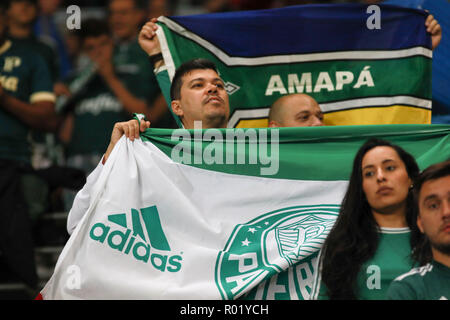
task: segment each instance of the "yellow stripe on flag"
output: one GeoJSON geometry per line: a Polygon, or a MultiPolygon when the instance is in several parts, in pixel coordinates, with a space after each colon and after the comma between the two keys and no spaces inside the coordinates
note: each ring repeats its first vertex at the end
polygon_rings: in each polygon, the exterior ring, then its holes
{"type": "Polygon", "coordinates": [[[324,116],[324,125],[370,125],[393,124],[431,124],[431,110],[423,109],[409,106],[395,105],[396,106],[384,107],[361,108],[327,113],[324,116]]]}
{"type": "Polygon", "coordinates": [[[244,119],[239,121],[235,127],[236,128],[267,128],[268,126],[268,118],[264,118],[264,119],[244,119]]]}

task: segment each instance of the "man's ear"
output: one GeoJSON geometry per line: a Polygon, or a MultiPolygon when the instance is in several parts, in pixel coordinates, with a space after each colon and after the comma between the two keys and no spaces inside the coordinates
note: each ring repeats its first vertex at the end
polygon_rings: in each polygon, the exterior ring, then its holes
{"type": "Polygon", "coordinates": [[[180,117],[184,114],[182,109],[181,107],[180,100],[172,100],[171,105],[173,113],[180,117]]]}
{"type": "Polygon", "coordinates": [[[416,222],[418,227],[422,234],[423,232],[424,234],[424,231],[420,215],[420,213],[417,218],[417,221],[416,222]]]}

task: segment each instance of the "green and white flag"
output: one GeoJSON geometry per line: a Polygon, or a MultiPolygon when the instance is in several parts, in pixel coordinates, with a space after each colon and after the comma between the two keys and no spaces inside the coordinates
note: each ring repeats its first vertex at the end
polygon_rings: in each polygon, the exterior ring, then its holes
{"type": "Polygon", "coordinates": [[[401,146],[415,156],[421,168],[446,159],[450,156],[449,125],[383,125],[379,126],[349,126],[308,128],[187,130],[149,129],[137,140],[133,142],[122,137],[103,167],[101,163],[78,195],[69,216],[69,228],[73,232],[59,258],[53,275],[41,292],[43,299],[309,299],[316,266],[317,254],[336,218],[347,185],[355,153],[369,137],[383,138],[401,146]]]}
{"type": "Polygon", "coordinates": [[[326,125],[407,124],[429,124],[431,120],[431,77],[432,55],[430,34],[426,32],[425,23],[428,12],[389,5],[370,6],[361,4],[317,4],[293,6],[275,9],[165,17],[158,18],[159,28],[157,32],[169,78],[173,78],[175,71],[182,63],[195,58],[207,58],[216,64],[230,98],[230,118],[227,127],[267,127],[267,118],[270,106],[276,99],[288,94],[303,93],[310,95],[320,104],[326,125]]]}

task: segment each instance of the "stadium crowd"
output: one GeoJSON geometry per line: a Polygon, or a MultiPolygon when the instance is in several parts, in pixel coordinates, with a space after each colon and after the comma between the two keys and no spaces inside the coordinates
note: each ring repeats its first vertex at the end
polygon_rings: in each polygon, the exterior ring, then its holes
{"type": "MultiPolygon", "coordinates": [[[[168,107],[153,70],[160,66],[160,60],[151,61],[147,55],[156,56],[152,43],[148,50],[144,47],[153,39],[154,22],[146,22],[152,18],[162,16],[274,8],[292,5],[318,3],[357,3],[374,4],[382,1],[370,0],[352,1],[262,0],[258,1],[244,0],[115,0],[77,1],[82,11],[82,25],[80,29],[69,30],[66,25],[67,9],[72,3],[62,0],[10,0],[1,2],[0,29],[0,61],[4,61],[0,87],[0,206],[4,223],[0,228],[0,282],[21,281],[34,290],[39,285],[33,248],[38,244],[66,241],[68,236],[54,240],[51,229],[41,230],[40,218],[47,212],[69,212],[76,194],[84,185],[87,177],[97,166],[101,160],[105,161],[116,141],[123,133],[138,132],[150,126],[156,128],[178,128],[168,107]],[[137,121],[131,119],[134,113],[144,114],[148,122],[141,122],[141,128],[137,127],[137,121]],[[2,58],[13,51],[16,59],[2,58]],[[26,71],[15,72],[21,63],[26,71]],[[116,138],[111,139],[112,128],[116,131],[116,138]],[[143,40],[142,32],[148,32],[143,40]]],[[[299,94],[279,99],[273,104],[269,117],[269,126],[323,126],[323,115],[317,102],[311,97],[299,94]],[[293,120],[293,115],[300,112],[303,117],[293,120]],[[301,106],[302,110],[292,109],[289,105],[301,106]]],[[[200,61],[201,66],[193,65],[188,71],[202,69],[211,76],[214,89],[226,107],[221,121],[209,127],[226,127],[228,100],[214,66],[200,61]]],[[[438,45],[441,35],[439,24],[431,18],[428,22],[430,32],[433,36],[433,47],[438,45]]],[[[181,105],[172,104],[173,112],[182,119],[186,129],[193,126],[181,105]]]]}

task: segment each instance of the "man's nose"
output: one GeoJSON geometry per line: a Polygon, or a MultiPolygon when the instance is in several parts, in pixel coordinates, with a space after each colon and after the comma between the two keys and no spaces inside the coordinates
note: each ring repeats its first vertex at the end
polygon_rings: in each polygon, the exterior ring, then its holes
{"type": "Polygon", "coordinates": [[[208,84],[208,88],[207,86],[208,93],[214,93],[218,91],[217,86],[218,85],[212,84],[208,84]]]}
{"type": "Polygon", "coordinates": [[[442,211],[443,218],[450,219],[450,199],[447,199],[442,202],[443,209],[442,207],[442,211]]]}
{"type": "Polygon", "coordinates": [[[313,126],[323,126],[323,122],[322,121],[319,117],[315,116],[314,115],[314,119],[312,125],[313,126]]]}

